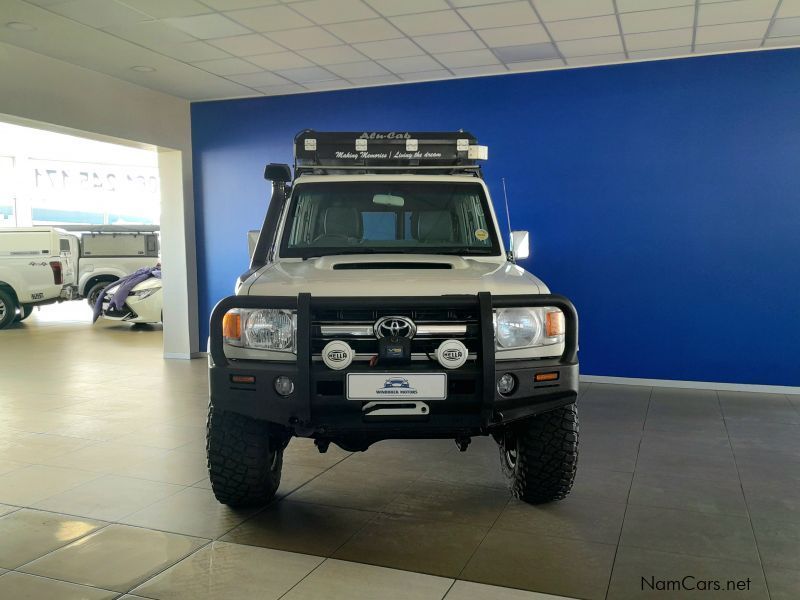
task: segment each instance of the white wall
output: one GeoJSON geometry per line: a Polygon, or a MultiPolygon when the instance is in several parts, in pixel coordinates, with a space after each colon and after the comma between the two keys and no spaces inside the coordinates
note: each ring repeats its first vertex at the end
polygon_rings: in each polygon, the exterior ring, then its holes
{"type": "Polygon", "coordinates": [[[164,355],[171,358],[188,358],[199,350],[197,326],[197,289],[192,182],[190,114],[188,101],[148,89],[16,47],[0,43],[0,115],[8,115],[12,121],[120,143],[158,147],[162,186],[162,245],[165,306],[164,355]]]}

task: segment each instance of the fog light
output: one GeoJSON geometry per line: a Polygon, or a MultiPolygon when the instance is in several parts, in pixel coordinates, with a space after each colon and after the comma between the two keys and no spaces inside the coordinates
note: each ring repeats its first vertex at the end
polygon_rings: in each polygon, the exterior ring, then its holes
{"type": "Polygon", "coordinates": [[[286,376],[280,376],[275,379],[274,386],[277,393],[282,396],[289,396],[294,390],[294,385],[293,380],[286,376]]]}
{"type": "Polygon", "coordinates": [[[502,395],[506,396],[512,393],[516,386],[516,380],[514,376],[509,373],[505,373],[498,379],[497,384],[497,391],[502,395]]]}

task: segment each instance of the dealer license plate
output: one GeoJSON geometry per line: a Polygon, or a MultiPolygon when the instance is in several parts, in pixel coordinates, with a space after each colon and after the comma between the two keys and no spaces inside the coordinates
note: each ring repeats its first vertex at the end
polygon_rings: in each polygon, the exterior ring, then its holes
{"type": "Polygon", "coordinates": [[[385,400],[389,401],[407,398],[415,400],[445,400],[447,395],[447,375],[442,373],[347,373],[347,400],[385,400]]]}

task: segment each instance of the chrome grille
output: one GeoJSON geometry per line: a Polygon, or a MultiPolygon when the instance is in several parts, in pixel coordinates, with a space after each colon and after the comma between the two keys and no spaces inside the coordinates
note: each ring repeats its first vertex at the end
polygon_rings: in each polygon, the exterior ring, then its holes
{"type": "Polygon", "coordinates": [[[429,309],[423,308],[410,310],[387,308],[377,309],[348,309],[316,311],[312,316],[312,354],[319,355],[323,347],[330,341],[337,339],[346,341],[359,355],[373,355],[378,353],[378,343],[373,330],[374,323],[383,316],[403,316],[412,319],[417,326],[416,334],[411,341],[411,350],[414,355],[432,354],[441,342],[447,339],[458,339],[464,343],[471,354],[478,351],[480,333],[477,310],[429,309]]]}

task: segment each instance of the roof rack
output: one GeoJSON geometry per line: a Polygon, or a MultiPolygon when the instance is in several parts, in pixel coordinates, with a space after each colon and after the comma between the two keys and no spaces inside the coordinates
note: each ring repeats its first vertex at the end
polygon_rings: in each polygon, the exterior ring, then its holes
{"type": "Polygon", "coordinates": [[[96,225],[74,224],[59,224],[52,227],[54,227],[68,231],[84,233],[154,233],[160,231],[160,225],[141,224],[137,225],[133,224],[119,225],[96,225]]]}
{"type": "Polygon", "coordinates": [[[297,134],[294,145],[295,177],[302,174],[367,173],[412,173],[443,174],[468,173],[481,177],[480,165],[476,161],[487,159],[488,148],[478,145],[475,136],[465,131],[451,132],[320,132],[305,130],[297,134]]]}

